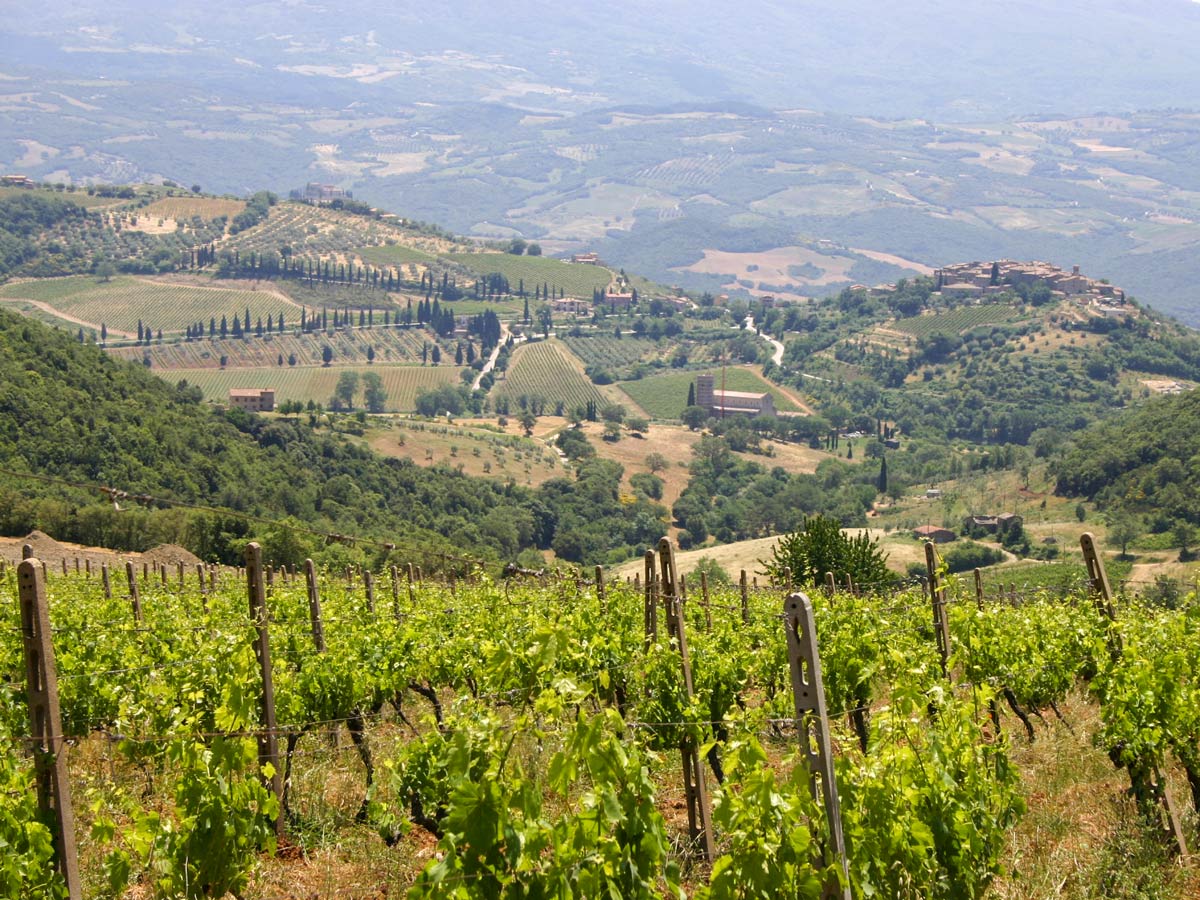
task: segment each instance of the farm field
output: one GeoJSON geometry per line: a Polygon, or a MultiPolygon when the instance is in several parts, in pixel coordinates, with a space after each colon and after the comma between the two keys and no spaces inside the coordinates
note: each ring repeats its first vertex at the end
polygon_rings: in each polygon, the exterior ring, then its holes
{"type": "Polygon", "coordinates": [[[657,341],[629,336],[618,339],[610,334],[598,334],[582,337],[561,337],[562,342],[589,367],[593,366],[610,371],[635,364],[640,361],[652,359],[661,355],[671,344],[667,341],[657,341]]]}
{"type": "Polygon", "coordinates": [[[536,285],[548,284],[553,291],[561,290],[568,297],[590,299],[594,289],[606,289],[613,279],[612,272],[606,268],[591,265],[571,263],[547,257],[518,256],[506,253],[487,252],[483,253],[446,253],[445,258],[461,265],[480,276],[498,273],[508,279],[511,289],[517,291],[522,281],[527,292],[531,295],[536,285]]]}
{"type": "MultiPolygon", "coordinates": [[[[459,383],[459,368],[454,366],[373,366],[275,368],[175,369],[162,373],[172,383],[183,380],[200,388],[207,399],[216,402],[226,402],[230,388],[276,388],[276,404],[286,401],[314,402],[328,406],[340,373],[349,370],[362,374],[373,372],[381,377],[387,395],[386,412],[407,412],[413,410],[418,391],[440,385],[459,383]]],[[[361,385],[357,402],[361,406],[361,385]]]]}
{"type": "Polygon", "coordinates": [[[538,486],[550,478],[564,476],[564,471],[557,455],[539,441],[521,436],[493,432],[482,428],[453,425],[431,422],[398,420],[389,428],[369,431],[366,442],[374,451],[389,457],[408,459],[419,465],[440,465],[462,470],[466,475],[514,480],[518,484],[538,486]]]}
{"type": "MultiPolygon", "coordinates": [[[[689,386],[702,371],[682,371],[656,375],[635,381],[620,382],[619,387],[654,419],[678,419],[686,404],[689,386]]],[[[729,367],[725,372],[725,385],[727,390],[750,392],[768,392],[772,394],[777,410],[784,412],[798,412],[798,406],[776,387],[765,380],[752,369],[744,367],[729,367]]],[[[715,377],[715,387],[719,391],[721,383],[721,370],[709,370],[715,377]]]]}
{"type": "Polygon", "coordinates": [[[930,315],[922,315],[896,320],[889,328],[920,338],[938,332],[958,334],[981,325],[996,324],[1013,321],[1021,317],[1020,311],[999,303],[976,306],[966,306],[930,315]]]}
{"type": "Polygon", "coordinates": [[[243,211],[247,205],[244,200],[198,197],[164,197],[155,201],[138,211],[138,216],[153,219],[167,219],[189,221],[194,217],[209,220],[223,216],[231,219],[243,211]]]}
{"type": "Polygon", "coordinates": [[[290,319],[298,319],[299,311],[291,302],[270,291],[254,291],[182,284],[124,276],[103,282],[92,276],[73,277],[14,283],[0,288],[0,297],[26,299],[46,303],[57,311],[90,324],[97,329],[104,323],[108,329],[135,334],[139,320],[155,330],[178,332],[188,325],[224,316],[242,315],[249,309],[252,324],[262,317],[284,314],[290,319]]]}
{"type": "Polygon", "coordinates": [[[496,382],[492,392],[494,398],[505,396],[515,407],[520,396],[540,396],[546,401],[551,411],[560,400],[568,411],[592,401],[601,406],[608,402],[603,394],[581,373],[577,361],[572,358],[569,351],[556,339],[524,343],[515,350],[505,378],[496,382]]]}
{"type": "Polygon", "coordinates": [[[381,246],[363,247],[352,251],[367,262],[377,266],[399,266],[413,264],[420,264],[425,265],[435,262],[437,258],[434,254],[412,247],[400,244],[386,244],[381,246]]]}
{"type": "MultiPolygon", "coordinates": [[[[189,342],[181,340],[146,345],[110,346],[107,351],[113,355],[140,362],[149,357],[152,369],[161,370],[184,368],[218,368],[223,355],[231,368],[279,368],[281,356],[284,364],[303,366],[319,366],[323,364],[323,349],[330,347],[335,365],[368,364],[368,350],[373,347],[377,363],[419,363],[424,345],[432,344],[432,337],[424,329],[388,327],[338,329],[333,333],[321,332],[302,334],[294,329],[297,319],[288,323],[285,332],[244,338],[202,339],[189,342]]],[[[443,353],[450,348],[444,344],[443,353]]]]}

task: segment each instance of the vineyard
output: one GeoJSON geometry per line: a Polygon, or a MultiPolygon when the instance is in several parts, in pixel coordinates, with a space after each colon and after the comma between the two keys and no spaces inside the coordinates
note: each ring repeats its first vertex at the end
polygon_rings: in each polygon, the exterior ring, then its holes
{"type": "Polygon", "coordinates": [[[606,370],[610,373],[656,357],[664,350],[661,342],[628,337],[616,338],[610,335],[596,335],[583,337],[573,337],[567,336],[560,338],[567,347],[584,362],[586,367],[606,370]]]}
{"type": "MultiPolygon", "coordinates": [[[[684,371],[657,375],[634,381],[622,382],[619,387],[652,417],[658,419],[677,419],[687,404],[689,386],[694,383],[698,371],[684,371]]],[[[780,391],[751,369],[739,367],[728,367],[722,376],[722,370],[708,370],[714,375],[715,389],[720,390],[724,376],[725,389],[732,391],[753,392],[768,392],[772,395],[777,411],[797,411],[798,407],[780,391]]]]}
{"type": "Polygon", "coordinates": [[[387,397],[385,410],[389,412],[405,412],[414,410],[417,392],[444,384],[459,384],[461,368],[452,365],[434,366],[404,366],[375,364],[371,366],[255,368],[237,369],[174,369],[167,376],[171,381],[184,380],[201,389],[207,399],[219,402],[227,402],[229,390],[237,388],[275,388],[277,402],[298,401],[306,404],[310,401],[328,406],[341,372],[354,371],[361,375],[371,371],[381,377],[387,397]]]}
{"type": "Polygon", "coordinates": [[[548,285],[555,293],[561,292],[567,297],[590,299],[595,289],[607,289],[613,278],[612,272],[600,266],[571,263],[547,257],[521,256],[505,253],[488,252],[484,253],[446,253],[444,258],[464,267],[478,277],[496,273],[505,277],[515,292],[523,282],[527,294],[532,294],[536,286],[548,285]]]}
{"type": "Polygon", "coordinates": [[[568,357],[569,351],[555,339],[522,344],[515,351],[505,379],[496,383],[493,393],[497,398],[504,397],[515,403],[522,397],[540,397],[552,406],[562,401],[567,410],[583,407],[590,401],[602,407],[607,401],[599,390],[578,370],[577,365],[568,357]]]}
{"type": "Polygon", "coordinates": [[[977,326],[1004,323],[1020,318],[1020,311],[1008,305],[999,303],[974,306],[966,306],[930,315],[921,315],[897,320],[890,327],[918,338],[925,337],[938,332],[953,334],[959,334],[977,326]]]}
{"type": "MultiPolygon", "coordinates": [[[[332,351],[334,364],[368,364],[368,351],[373,350],[378,363],[418,363],[424,346],[432,343],[431,336],[422,329],[377,326],[366,328],[341,328],[332,332],[298,333],[294,328],[299,322],[299,315],[289,315],[286,332],[257,336],[252,332],[243,338],[203,339],[108,348],[112,355],[139,362],[149,359],[151,369],[161,373],[181,368],[190,369],[219,368],[223,356],[227,365],[236,368],[254,367],[279,368],[284,365],[313,366],[323,365],[323,351],[327,346],[332,351]]],[[[443,345],[443,354],[451,345],[443,345]]]]}
{"type": "Polygon", "coordinates": [[[156,330],[175,333],[196,322],[208,323],[210,319],[243,314],[249,309],[252,323],[267,316],[275,317],[285,313],[289,319],[299,319],[299,310],[293,304],[273,292],[201,287],[188,284],[175,284],[130,277],[117,277],[107,282],[89,275],[26,282],[7,285],[0,289],[0,296],[43,302],[72,317],[90,323],[97,328],[103,323],[111,331],[135,335],[139,321],[156,330]]]}
{"type": "Polygon", "coordinates": [[[664,549],[648,584],[585,582],[573,577],[499,584],[478,569],[443,583],[423,580],[394,553],[377,573],[263,571],[257,544],[248,546],[246,575],[177,569],[59,574],[28,560],[4,576],[0,703],[0,836],[7,848],[0,889],[29,900],[83,895],[177,897],[273,897],[309,876],[303,858],[337,848],[337,879],[356,871],[342,848],[353,845],[368,855],[372,890],[412,897],[982,898],[1009,862],[1017,885],[1029,860],[1007,858],[1008,841],[1038,783],[1024,783],[1012,760],[1037,735],[1071,727],[1046,720],[1083,683],[1099,706],[1095,742],[1125,769],[1145,822],[1158,823],[1165,794],[1197,776],[1195,698],[1200,685],[1200,625],[1191,596],[1180,610],[1125,604],[1115,613],[1103,593],[1028,597],[1021,606],[977,600],[951,583],[949,593],[823,594],[808,601],[779,589],[686,587],[664,549]],[[45,778],[42,807],[74,812],[67,838],[52,844],[55,817],[39,818],[30,747],[45,778]],[[24,692],[27,658],[39,688],[24,692]]]}

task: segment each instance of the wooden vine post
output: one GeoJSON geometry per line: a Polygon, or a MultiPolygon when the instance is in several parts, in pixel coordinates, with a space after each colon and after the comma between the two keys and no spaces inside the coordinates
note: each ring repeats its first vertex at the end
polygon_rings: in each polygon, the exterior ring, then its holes
{"type": "Polygon", "coordinates": [[[602,613],[606,610],[606,602],[604,578],[602,565],[596,565],[594,570],[597,599],[602,613]]]}
{"type": "Polygon", "coordinates": [[[363,572],[363,577],[366,601],[369,613],[374,615],[375,611],[374,580],[372,573],[368,570],[363,572]]]}
{"type": "Polygon", "coordinates": [[[316,570],[313,561],[311,558],[306,559],[304,565],[311,625],[311,630],[315,647],[318,652],[323,653],[326,649],[321,616],[321,604],[316,570]]]}
{"type": "Polygon", "coordinates": [[[142,620],[142,609],[141,605],[138,585],[134,565],[131,561],[126,561],[126,574],[129,587],[130,596],[130,600],[135,620],[140,623],[142,620]]]}
{"type": "Polygon", "coordinates": [[[941,582],[935,545],[927,540],[925,549],[930,595],[932,603],[934,629],[943,677],[949,677],[950,637],[945,607],[946,602],[945,587],[941,582]]]}
{"type": "Polygon", "coordinates": [[[111,599],[112,595],[110,572],[107,564],[103,564],[101,568],[102,586],[103,592],[105,599],[111,599]]]}
{"type": "Polygon", "coordinates": [[[814,800],[823,803],[829,834],[828,842],[822,849],[822,858],[819,862],[823,868],[835,862],[841,869],[841,880],[833,878],[822,886],[822,900],[850,900],[847,856],[833,762],[829,722],[813,613],[810,599],[803,592],[795,592],[786,598],[784,606],[789,663],[793,691],[797,730],[810,775],[810,791],[814,800]]]}
{"type": "Polygon", "coordinates": [[[250,542],[245,549],[246,574],[250,617],[256,628],[254,648],[260,666],[262,678],[262,705],[263,727],[258,739],[260,766],[271,765],[271,777],[265,781],[280,805],[274,824],[277,835],[282,835],[284,830],[283,801],[283,773],[280,762],[269,636],[269,615],[266,601],[261,546],[256,542],[250,542]]]}
{"type": "Polygon", "coordinates": [[[739,586],[740,590],[741,610],[742,621],[744,625],[750,625],[749,598],[748,593],[747,574],[744,568],[740,573],[739,586]]]}
{"type": "MultiPolygon", "coordinates": [[[[688,811],[690,837],[701,842],[706,860],[711,863],[716,859],[715,843],[712,825],[711,806],[706,783],[703,765],[695,735],[685,731],[681,744],[681,750],[685,795],[688,811]]],[[[694,697],[694,686],[687,643],[683,600],[676,592],[679,583],[673,549],[669,539],[664,536],[659,543],[661,579],[667,610],[668,633],[676,642],[680,658],[686,700],[690,703],[694,697]]]]}
{"type": "MultiPolygon", "coordinates": [[[[1122,651],[1122,643],[1116,627],[1116,616],[1110,583],[1096,544],[1094,534],[1086,532],[1079,538],[1096,607],[1100,615],[1108,621],[1107,635],[1109,652],[1114,662],[1120,658],[1122,651]]],[[[1155,763],[1138,761],[1128,766],[1131,786],[1135,795],[1140,799],[1148,795],[1156,797],[1161,804],[1166,820],[1166,828],[1176,845],[1181,857],[1187,859],[1188,851],[1182,827],[1165,778],[1155,763]]]]}
{"type": "Polygon", "coordinates": [[[653,550],[647,550],[644,557],[644,612],[645,644],[647,648],[657,640],[657,599],[655,595],[656,578],[655,563],[655,554],[653,550]]]}
{"type": "Polygon", "coordinates": [[[390,565],[391,590],[393,603],[393,613],[395,618],[399,619],[401,614],[399,596],[399,574],[397,565],[390,565]]]}
{"type": "Polygon", "coordinates": [[[27,683],[30,730],[35,767],[38,806],[42,816],[55,822],[53,841],[57,866],[64,879],[70,900],[81,900],[83,892],[79,873],[72,804],[60,710],[54,650],[52,640],[44,571],[39,561],[30,556],[18,566],[18,588],[27,683]]]}

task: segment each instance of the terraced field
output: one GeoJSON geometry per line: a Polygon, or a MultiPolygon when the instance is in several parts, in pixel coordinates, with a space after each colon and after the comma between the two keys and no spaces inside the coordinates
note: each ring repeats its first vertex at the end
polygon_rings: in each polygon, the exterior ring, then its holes
{"type": "Polygon", "coordinates": [[[175,369],[163,375],[173,383],[183,380],[200,388],[208,400],[225,401],[232,388],[275,388],[277,404],[294,399],[305,403],[311,400],[328,406],[340,374],[348,369],[359,373],[374,372],[381,377],[387,396],[386,410],[390,412],[406,412],[414,410],[417,391],[445,383],[458,384],[461,368],[454,366],[387,366],[376,365],[345,367],[248,368],[212,369],[175,369]]]}
{"type": "MultiPolygon", "coordinates": [[[[654,419],[678,419],[687,402],[688,389],[700,372],[694,371],[683,371],[658,375],[635,381],[621,382],[619,387],[654,419]]],[[[777,410],[791,412],[800,411],[798,407],[780,391],[750,368],[730,367],[725,372],[725,388],[730,391],[771,392],[777,410]]],[[[716,380],[716,387],[720,389],[722,374],[720,370],[710,370],[716,380]]]]}
{"type": "Polygon", "coordinates": [[[164,333],[182,331],[186,325],[202,321],[207,323],[211,317],[232,316],[249,310],[252,323],[263,317],[284,314],[290,319],[298,318],[299,312],[296,306],[272,292],[203,287],[122,276],[105,283],[90,275],[8,284],[0,289],[0,297],[42,302],[70,319],[88,323],[98,329],[102,323],[111,331],[136,332],[139,320],[164,333]]]}
{"type": "Polygon", "coordinates": [[[521,396],[539,396],[545,399],[551,408],[559,401],[563,402],[568,410],[585,405],[590,400],[602,406],[608,402],[598,389],[579,370],[577,364],[570,358],[568,349],[556,339],[523,344],[515,352],[505,380],[498,382],[492,393],[499,397],[508,397],[513,403],[521,396]]]}
{"type": "Polygon", "coordinates": [[[560,289],[567,297],[590,298],[594,289],[604,289],[611,283],[613,276],[609,269],[598,266],[566,262],[562,260],[544,257],[517,256],[506,253],[448,253],[443,257],[458,264],[481,276],[497,272],[507,278],[514,292],[523,280],[526,291],[532,294],[535,285],[547,284],[556,291],[560,289]]]}
{"type": "Polygon", "coordinates": [[[890,328],[921,338],[937,332],[957,334],[981,325],[995,324],[1012,321],[1021,317],[1019,311],[1003,304],[986,304],[986,305],[963,307],[931,315],[923,315],[897,320],[890,328]]]}

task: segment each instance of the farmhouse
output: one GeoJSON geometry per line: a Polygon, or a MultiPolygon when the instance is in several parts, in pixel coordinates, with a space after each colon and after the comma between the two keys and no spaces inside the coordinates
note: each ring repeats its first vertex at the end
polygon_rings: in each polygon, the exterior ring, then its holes
{"type": "Polygon", "coordinates": [[[777,417],[777,413],[771,393],[762,393],[714,390],[714,376],[710,374],[701,374],[696,377],[696,405],[706,410],[710,416],[718,418],[728,415],[762,416],[777,417]]]}
{"type": "Polygon", "coordinates": [[[0,176],[0,185],[14,187],[34,188],[35,182],[27,176],[19,174],[8,174],[0,176]]]}
{"type": "Polygon", "coordinates": [[[951,542],[956,540],[957,536],[952,530],[931,525],[923,525],[914,529],[914,535],[917,539],[931,542],[939,544],[951,542]]]}
{"type": "Polygon", "coordinates": [[[232,407],[254,412],[270,412],[274,410],[275,404],[275,388],[251,389],[234,389],[229,390],[229,402],[232,407]]]}
{"type": "Polygon", "coordinates": [[[583,300],[575,298],[562,298],[552,300],[552,311],[556,313],[563,313],[585,315],[589,315],[591,311],[590,304],[583,300]]]}
{"type": "Polygon", "coordinates": [[[597,253],[589,251],[584,253],[574,254],[571,259],[571,262],[592,265],[600,266],[604,265],[597,253]]]}

